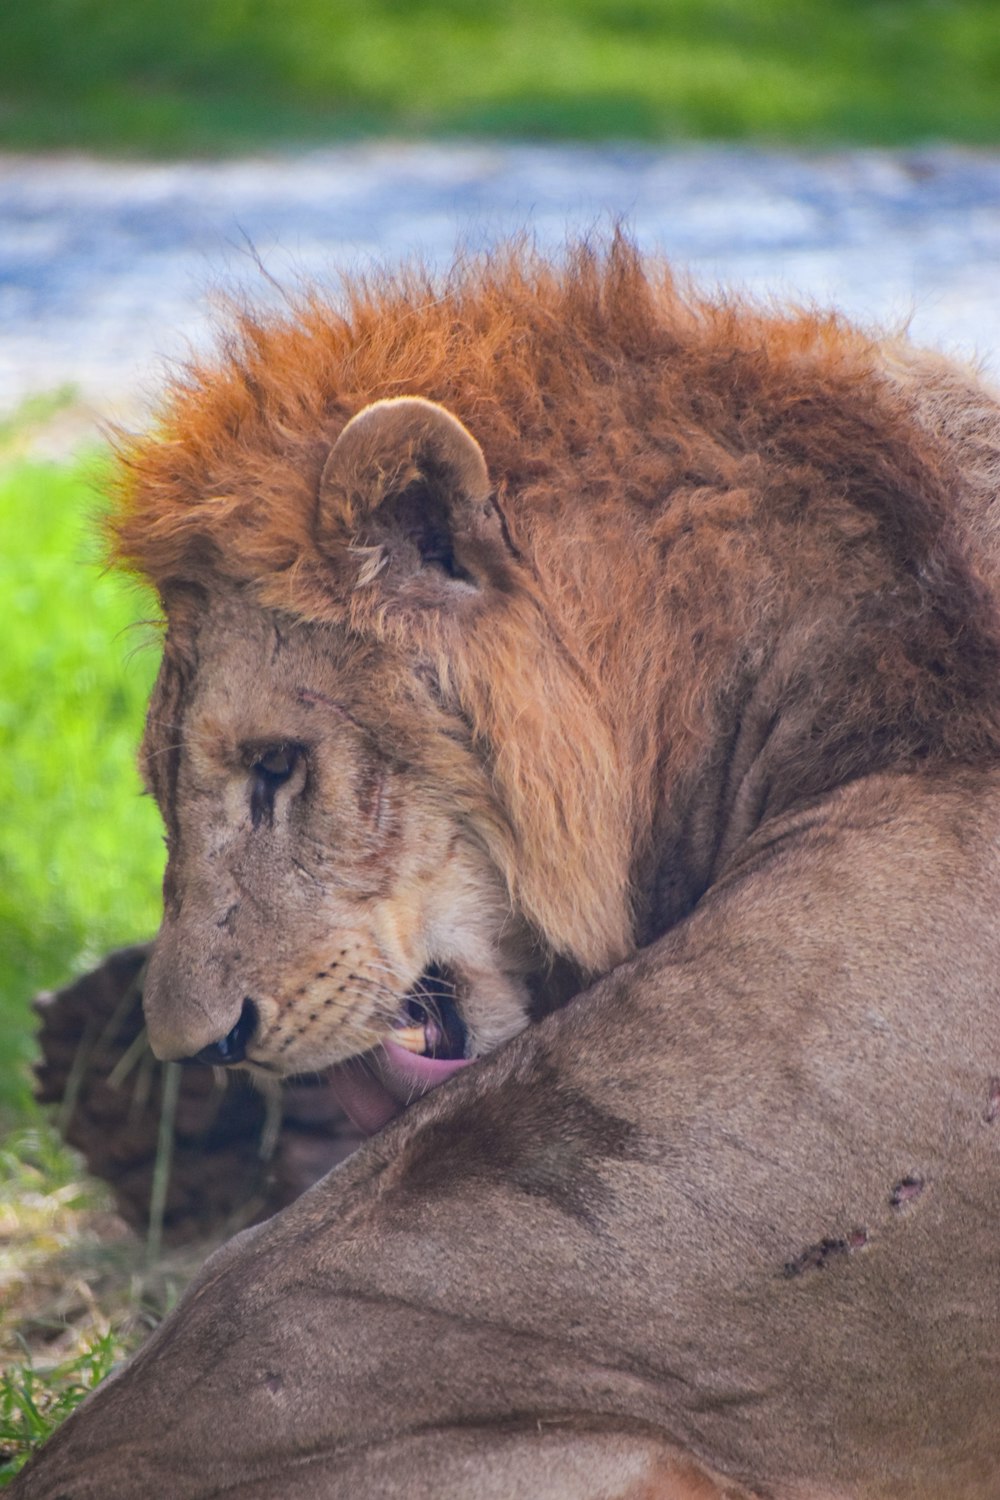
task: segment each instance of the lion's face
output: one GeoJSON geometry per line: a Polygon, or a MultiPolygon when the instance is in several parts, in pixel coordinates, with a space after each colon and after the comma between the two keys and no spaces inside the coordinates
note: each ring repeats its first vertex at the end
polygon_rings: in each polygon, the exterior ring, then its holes
{"type": "MultiPolygon", "coordinates": [[[[279,569],[261,586],[251,577],[219,577],[210,569],[164,584],[168,642],[148,721],[143,767],[168,825],[164,920],[146,985],[146,1009],[151,1043],[159,1056],[247,1063],[279,1075],[316,1070],[362,1055],[401,1102],[512,1036],[528,1019],[528,981],[560,954],[578,973],[597,972],[624,956],[629,944],[629,793],[612,724],[550,604],[540,602],[536,568],[512,537],[491,491],[481,450],[454,416],[422,399],[376,402],[346,425],[327,459],[296,581],[279,569]],[[292,587],[306,583],[311,613],[283,608],[292,587]]],[[[214,547],[256,546],[253,512],[242,532],[229,521],[214,547]]]]}
{"type": "Polygon", "coordinates": [[[442,709],[397,651],[352,640],[335,626],[298,623],[231,593],[171,615],[171,635],[149,717],[142,762],[167,824],[169,850],[164,919],[147,982],[145,1003],[151,1041],[159,1056],[240,1061],[280,1075],[317,1070],[397,1037],[396,1047],[442,1061],[484,1054],[524,1026],[527,1000],[523,978],[531,944],[489,853],[482,829],[497,814],[460,724],[442,709]]]}

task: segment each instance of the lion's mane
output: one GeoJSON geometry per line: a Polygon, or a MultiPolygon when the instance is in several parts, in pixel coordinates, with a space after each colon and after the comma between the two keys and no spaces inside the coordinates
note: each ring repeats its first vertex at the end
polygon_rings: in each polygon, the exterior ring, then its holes
{"type": "MultiPolygon", "coordinates": [[[[731,773],[743,739],[771,747],[775,775],[765,793],[769,812],[871,771],[994,756],[1000,748],[999,651],[995,601],[969,544],[978,494],[946,429],[970,423],[972,384],[944,390],[938,368],[825,314],[769,312],[730,298],[711,303],[679,289],[620,236],[608,248],[578,247],[557,266],[522,248],[460,264],[442,281],[416,271],[355,282],[336,307],[317,293],[274,315],[238,312],[219,353],[181,372],[151,433],[121,440],[117,498],[108,523],[113,555],[169,595],[181,584],[247,586],[264,604],[313,621],[344,621],[359,632],[392,630],[349,545],[332,552],[317,530],[317,488],[330,447],[351,415],[378,398],[419,394],[449,407],[482,445],[513,555],[525,560],[517,588],[498,598],[487,629],[429,636],[421,643],[456,688],[475,735],[490,750],[517,838],[515,878],[529,913],[556,948],[599,971],[688,909],[711,879],[715,818],[690,813],[693,778],[738,800],[731,773]],[[558,637],[558,652],[536,653],[531,640],[542,627],[558,637]],[[563,850],[564,890],[551,889],[552,847],[563,850]],[[609,794],[589,796],[596,776],[609,794]]],[[[981,448],[996,455],[996,424],[981,448]]]]}

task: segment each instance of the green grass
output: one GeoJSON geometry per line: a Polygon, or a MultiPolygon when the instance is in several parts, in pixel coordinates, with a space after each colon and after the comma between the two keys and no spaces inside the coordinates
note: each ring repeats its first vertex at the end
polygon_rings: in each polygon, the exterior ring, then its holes
{"type": "Polygon", "coordinates": [[[211,0],[142,0],[36,0],[0,7],[0,144],[29,147],[82,146],[156,152],[236,150],[269,142],[341,139],[373,132],[649,139],[722,138],[822,143],[900,143],[936,138],[985,143],[1000,140],[1000,37],[995,0],[493,0],[211,0]]]}
{"type": "Polygon", "coordinates": [[[151,1263],[147,1248],[111,1212],[110,1196],[102,1186],[87,1179],[77,1158],[64,1146],[51,1126],[37,1123],[14,1134],[0,1152],[0,1488],[9,1482],[36,1448],[114,1366],[136,1349],[168,1312],[204,1258],[207,1245],[175,1250],[151,1263]]]}
{"type": "Polygon", "coordinates": [[[0,1149],[0,1483],[5,1486],[34,1450],[123,1356],[140,1342],[191,1270],[146,1266],[149,1256],[113,1214],[107,1192],[91,1182],[32,1102],[30,1064],[35,1052],[30,996],[41,987],[61,983],[96,959],[105,948],[155,931],[164,851],[154,804],[141,796],[133,761],[157,651],[137,648],[154,633],[128,627],[154,610],[151,601],[123,579],[105,573],[97,555],[93,522],[104,459],[100,454],[62,465],[17,456],[25,433],[58,418],[72,393],[34,399],[0,427],[0,598],[5,624],[0,687],[0,931],[0,1132],[17,1127],[0,1149]]]}
{"type": "Polygon", "coordinates": [[[155,636],[151,629],[130,630],[131,622],[156,613],[152,602],[126,581],[101,571],[90,520],[99,503],[94,487],[103,461],[97,457],[63,466],[3,455],[4,433],[0,432],[0,529],[6,541],[0,560],[0,594],[6,627],[0,665],[0,804],[5,810],[0,839],[0,1125],[29,1117],[34,1021],[28,1003],[35,990],[64,982],[111,946],[150,935],[157,926],[163,852],[158,814],[150,799],[142,798],[133,761],[158,652],[141,647],[155,636]]]}
{"type": "Polygon", "coordinates": [[[110,1331],[98,1334],[77,1354],[54,1365],[38,1367],[30,1356],[11,1370],[0,1374],[0,1486],[6,1485],[26,1462],[36,1447],[40,1446],[90,1391],[109,1373],[122,1354],[115,1335],[110,1331]]]}
{"type": "Polygon", "coordinates": [[[81,1272],[99,1287],[106,1278],[107,1251],[94,1232],[100,1221],[102,1191],[81,1179],[77,1162],[49,1128],[24,1129],[0,1150],[0,1300],[4,1313],[0,1342],[0,1488],[9,1482],[38,1447],[137,1340],[125,1331],[121,1277],[116,1298],[107,1300],[117,1316],[112,1323],[91,1287],[82,1281],[81,1272]]]}

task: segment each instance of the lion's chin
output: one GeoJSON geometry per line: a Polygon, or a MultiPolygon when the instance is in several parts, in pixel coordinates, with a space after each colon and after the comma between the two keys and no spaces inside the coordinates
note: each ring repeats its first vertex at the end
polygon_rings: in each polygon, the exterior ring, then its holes
{"type": "Polygon", "coordinates": [[[367,1134],[374,1134],[416,1100],[440,1085],[460,1070],[471,1065],[475,1060],[465,1058],[439,1059],[416,1055],[387,1038],[377,1049],[334,1066],[329,1076],[330,1088],[341,1107],[358,1129],[367,1134]]]}

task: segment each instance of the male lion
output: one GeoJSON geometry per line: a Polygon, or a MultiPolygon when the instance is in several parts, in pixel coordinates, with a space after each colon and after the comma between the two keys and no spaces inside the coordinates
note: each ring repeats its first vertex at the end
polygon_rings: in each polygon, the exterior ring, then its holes
{"type": "Polygon", "coordinates": [[[169,832],[165,912],[145,991],[149,1034],[161,1058],[201,1058],[279,1076],[329,1068],[354,1119],[380,1133],[295,1205],[226,1246],[131,1365],[85,1404],[13,1488],[24,1499],[377,1497],[717,1500],[996,1500],[1000,1490],[1000,620],[997,609],[1000,406],[967,373],[823,318],[686,299],[621,241],[553,268],[518,252],[435,285],[414,274],[355,290],[344,312],[310,301],[290,320],[244,318],[221,356],[177,384],[154,432],[125,446],[112,532],[118,557],[160,589],[168,627],[142,758],[169,832]],[[554,1009],[545,976],[558,961],[583,992],[554,1009]]]}

